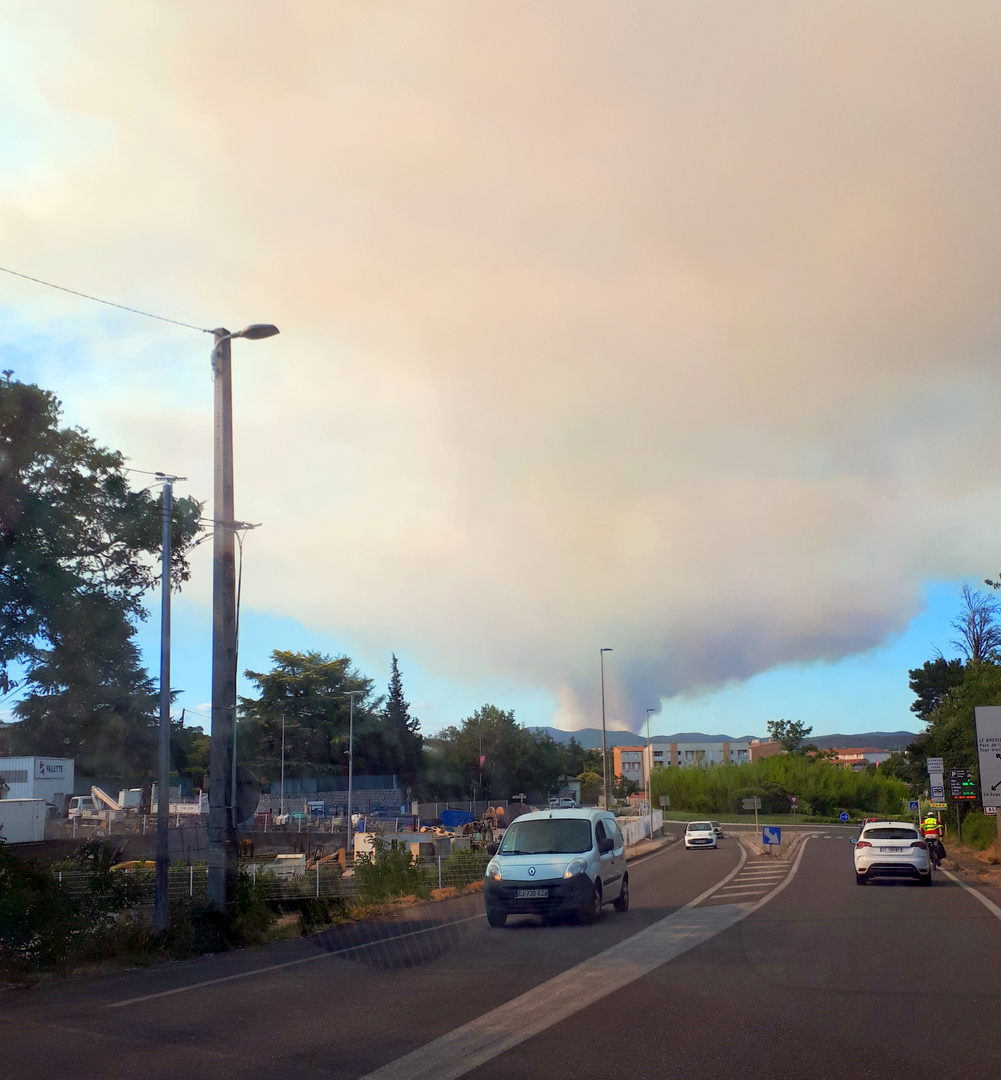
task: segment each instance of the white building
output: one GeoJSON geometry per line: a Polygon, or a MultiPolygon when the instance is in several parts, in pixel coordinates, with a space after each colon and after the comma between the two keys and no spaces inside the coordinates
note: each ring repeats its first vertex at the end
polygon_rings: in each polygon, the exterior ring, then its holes
{"type": "Polygon", "coordinates": [[[64,800],[72,796],[75,776],[73,759],[30,756],[26,757],[0,757],[0,773],[9,788],[5,798],[14,799],[42,799],[48,804],[64,810],[64,800]]]}

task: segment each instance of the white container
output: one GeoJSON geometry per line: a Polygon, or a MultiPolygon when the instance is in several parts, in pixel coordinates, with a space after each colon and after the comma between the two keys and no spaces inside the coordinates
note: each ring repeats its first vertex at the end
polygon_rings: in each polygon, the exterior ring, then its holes
{"type": "Polygon", "coordinates": [[[44,840],[45,806],[45,799],[2,799],[0,803],[0,834],[6,842],[11,844],[40,842],[44,840]]]}

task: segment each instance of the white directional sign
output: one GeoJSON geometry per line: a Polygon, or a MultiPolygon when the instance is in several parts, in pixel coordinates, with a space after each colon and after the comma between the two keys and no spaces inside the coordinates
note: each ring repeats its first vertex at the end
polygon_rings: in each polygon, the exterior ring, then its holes
{"type": "Polygon", "coordinates": [[[926,759],[926,766],[929,774],[942,774],[944,771],[944,759],[936,757],[934,758],[930,757],[926,759]]]}
{"type": "Polygon", "coordinates": [[[981,795],[985,810],[1001,807],[1001,707],[991,706],[975,708],[981,795]]]}

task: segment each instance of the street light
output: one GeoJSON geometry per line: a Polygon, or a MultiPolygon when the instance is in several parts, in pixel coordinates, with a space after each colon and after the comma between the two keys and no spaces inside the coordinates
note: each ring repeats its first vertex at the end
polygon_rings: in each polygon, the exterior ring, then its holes
{"type": "Polygon", "coordinates": [[[234,338],[258,340],[279,334],[278,328],[270,324],[252,324],[234,334],[223,328],[215,328],[211,362],[214,384],[213,596],[212,674],[208,851],[208,903],[215,910],[223,910],[232,894],[237,858],[236,832],[232,811],[237,794],[230,775],[235,728],[236,686],[236,607],[233,457],[231,342],[234,338]]]}
{"type": "Polygon", "coordinates": [[[610,648],[606,647],[599,650],[599,657],[601,677],[601,716],[602,738],[602,761],[603,775],[602,779],[604,804],[605,809],[609,808],[608,791],[608,780],[606,738],[605,705],[603,667],[603,653],[614,651],[610,648]]]}
{"type": "Polygon", "coordinates": [[[353,823],[352,819],[353,783],[353,713],[355,695],[365,693],[359,689],[351,691],[343,692],[344,696],[349,696],[350,701],[349,724],[349,752],[347,825],[346,856],[350,857],[353,851],[353,823]]]}
{"type": "Polygon", "coordinates": [[[646,708],[646,715],[646,786],[647,815],[652,815],[652,760],[650,738],[650,715],[658,710],[651,708],[646,708]]]}

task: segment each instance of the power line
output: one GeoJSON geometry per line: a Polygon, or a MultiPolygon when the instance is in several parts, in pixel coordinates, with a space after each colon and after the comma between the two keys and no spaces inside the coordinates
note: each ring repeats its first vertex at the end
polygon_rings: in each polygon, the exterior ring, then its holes
{"type": "Polygon", "coordinates": [[[102,304],[161,321],[206,333],[212,333],[213,331],[180,321],[107,300],[15,271],[1,266],[0,271],[54,289],[102,304]]]}

